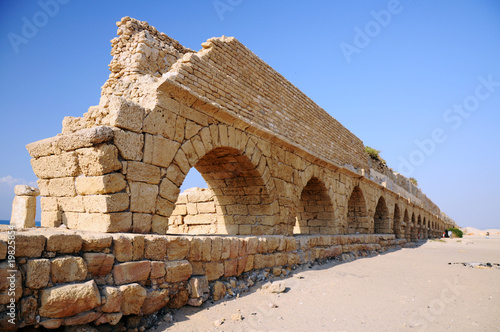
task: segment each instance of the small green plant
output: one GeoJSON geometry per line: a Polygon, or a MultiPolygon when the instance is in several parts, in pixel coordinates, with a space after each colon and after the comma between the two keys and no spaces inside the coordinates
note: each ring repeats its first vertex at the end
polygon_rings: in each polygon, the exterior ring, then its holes
{"type": "Polygon", "coordinates": [[[377,161],[379,161],[383,163],[384,164],[386,164],[386,162],[382,157],[381,159],[380,155],[379,155],[381,151],[374,149],[368,146],[365,146],[365,150],[368,155],[373,159],[377,161]]]}
{"type": "Polygon", "coordinates": [[[413,185],[418,186],[418,182],[414,177],[410,177],[412,178],[409,178],[409,180],[413,185]]]}
{"type": "Polygon", "coordinates": [[[452,232],[452,236],[450,237],[461,238],[463,237],[463,232],[459,228],[453,227],[448,228],[447,230],[452,232]]]}

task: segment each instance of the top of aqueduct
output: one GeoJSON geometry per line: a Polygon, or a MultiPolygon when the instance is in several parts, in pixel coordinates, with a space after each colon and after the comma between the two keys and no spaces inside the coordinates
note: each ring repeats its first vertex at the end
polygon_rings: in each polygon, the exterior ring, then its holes
{"type": "Polygon", "coordinates": [[[200,52],[192,51],[145,22],[125,17],[118,23],[118,36],[111,41],[113,58],[109,66],[111,73],[103,87],[99,105],[90,107],[83,117],[65,117],[61,135],[27,145],[42,194],[42,223],[47,226],[65,223],[71,228],[92,229],[103,231],[129,231],[135,228],[135,220],[147,218],[154,232],[156,216],[169,217],[175,205],[183,179],[191,167],[199,169],[214,192],[227,225],[239,224],[241,228],[227,232],[235,234],[248,234],[248,229],[241,227],[260,224],[279,230],[271,232],[260,229],[250,234],[289,234],[294,217],[300,210],[301,191],[314,179],[334,203],[331,219],[342,225],[333,232],[345,233],[348,228],[346,218],[357,213],[351,208],[349,196],[364,181],[367,218],[376,218],[381,195],[390,195],[385,210],[414,213],[413,222],[429,229],[441,229],[438,224],[453,225],[453,221],[405,177],[371,160],[365,151],[363,142],[288,81],[233,37],[212,38],[203,43],[200,52]],[[269,205],[269,210],[246,224],[240,220],[251,216],[250,206],[269,205]],[[260,188],[255,202],[242,210],[240,200],[249,195],[249,187],[260,188]],[[88,216],[109,226],[96,228],[84,226],[93,223],[88,216]],[[408,206],[407,211],[400,210],[402,202],[408,206]],[[250,187],[235,186],[238,181],[250,187]],[[250,179],[255,179],[253,186],[249,186],[250,179]]]}

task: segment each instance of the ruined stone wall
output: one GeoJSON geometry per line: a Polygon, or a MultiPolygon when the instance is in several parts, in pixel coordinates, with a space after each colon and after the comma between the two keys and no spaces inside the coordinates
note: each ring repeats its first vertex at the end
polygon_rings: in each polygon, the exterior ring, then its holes
{"type": "Polygon", "coordinates": [[[433,236],[450,223],[434,204],[404,178],[370,163],[362,142],[235,39],[222,37],[210,39],[197,54],[143,22],[125,18],[118,22],[120,36],[113,41],[112,75],[103,88],[100,105],[92,107],[80,118],[65,118],[61,135],[27,145],[42,196],[42,226],[56,227],[64,223],[68,228],[106,232],[158,233],[199,232],[240,235],[291,235],[295,232],[310,234],[339,234],[385,232],[411,237],[411,231],[433,236]],[[201,173],[214,195],[216,210],[216,225],[204,227],[186,227],[186,217],[178,214],[183,209],[179,194],[184,178],[193,166],[201,173]]]}
{"type": "Polygon", "coordinates": [[[256,282],[254,271],[268,269],[276,276],[287,276],[293,267],[320,259],[364,256],[369,253],[382,252],[388,248],[404,244],[405,240],[396,240],[393,235],[311,236],[294,237],[276,236],[247,237],[142,235],[138,234],[106,234],[81,231],[38,229],[18,230],[15,239],[16,246],[15,259],[7,255],[8,234],[4,228],[0,230],[0,329],[9,330],[26,326],[41,326],[52,329],[67,325],[78,325],[90,323],[116,325],[124,316],[153,314],[163,307],[179,308],[185,305],[198,306],[210,298],[214,300],[235,296],[246,290],[256,282]],[[15,299],[16,326],[8,323],[10,310],[6,306],[11,302],[11,298],[15,299]],[[15,294],[9,294],[10,281],[6,278],[15,273],[15,294]],[[15,262],[9,267],[8,260],[15,262]]]}

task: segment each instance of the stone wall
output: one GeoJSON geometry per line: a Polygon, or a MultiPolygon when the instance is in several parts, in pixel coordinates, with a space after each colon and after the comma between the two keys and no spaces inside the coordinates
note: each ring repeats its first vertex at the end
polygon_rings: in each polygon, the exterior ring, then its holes
{"type": "Polygon", "coordinates": [[[95,324],[117,324],[123,316],[152,314],[163,307],[179,308],[185,305],[199,306],[210,297],[215,300],[228,296],[235,296],[251,286],[257,280],[249,272],[262,269],[271,269],[275,276],[287,276],[293,267],[320,259],[340,257],[347,253],[357,256],[375,252],[381,252],[390,247],[404,244],[406,240],[395,240],[393,235],[306,236],[296,237],[274,236],[249,237],[237,236],[189,236],[147,235],[123,233],[107,234],[79,231],[42,229],[18,230],[15,236],[15,258],[8,255],[7,246],[10,238],[3,227],[0,231],[0,329],[9,330],[26,326],[41,326],[51,329],[66,325],[95,324]],[[11,299],[15,300],[15,325],[8,323],[11,299]],[[8,277],[15,274],[15,278],[12,286],[8,277]],[[16,290],[9,294],[9,288],[16,290]]]}

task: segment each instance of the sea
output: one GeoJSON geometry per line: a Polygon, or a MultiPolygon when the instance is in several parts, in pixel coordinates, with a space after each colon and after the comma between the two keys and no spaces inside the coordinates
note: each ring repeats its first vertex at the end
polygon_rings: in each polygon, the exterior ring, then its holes
{"type": "MultiPolygon", "coordinates": [[[[0,220],[0,224],[7,225],[11,224],[10,223],[10,220],[0,220]]],[[[36,226],[40,227],[41,225],[40,221],[35,221],[36,226]]]]}

